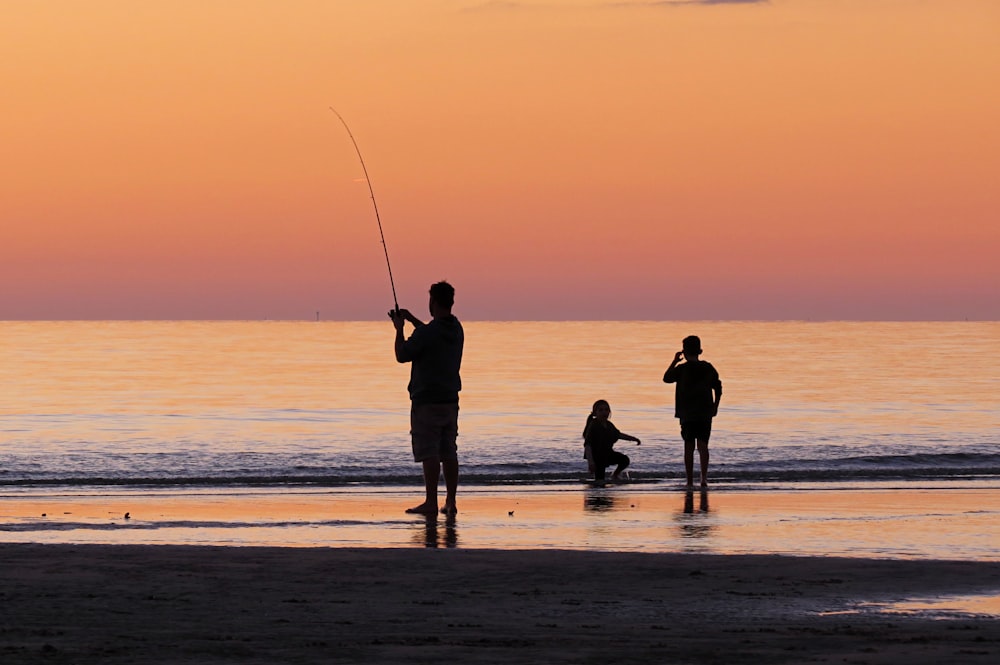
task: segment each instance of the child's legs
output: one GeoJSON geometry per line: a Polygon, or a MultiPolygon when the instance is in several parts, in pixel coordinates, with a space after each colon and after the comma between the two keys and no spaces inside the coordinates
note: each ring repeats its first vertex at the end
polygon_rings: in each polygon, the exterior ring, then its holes
{"type": "Polygon", "coordinates": [[[694,448],[698,449],[700,461],[700,478],[702,485],[706,484],[709,459],[708,444],[711,432],[712,422],[709,418],[708,420],[686,421],[681,421],[681,431],[685,444],[685,468],[688,484],[693,485],[693,460],[694,448]]]}
{"type": "MultiPolygon", "coordinates": [[[[703,484],[707,482],[707,475],[709,463],[709,453],[708,440],[707,438],[703,439],[699,438],[696,442],[700,460],[700,479],[703,484]]],[[[689,471],[689,478],[691,477],[691,473],[689,471]]]]}
{"type": "Polygon", "coordinates": [[[693,484],[693,469],[694,453],[696,442],[694,439],[684,439],[684,462],[687,482],[688,486],[693,484]]]}
{"type": "Polygon", "coordinates": [[[700,471],[701,475],[700,479],[703,486],[707,484],[707,478],[709,462],[709,441],[712,429],[712,419],[700,423],[696,435],[697,446],[700,458],[700,471]]]}
{"type": "Polygon", "coordinates": [[[613,477],[617,478],[622,471],[630,465],[630,459],[627,455],[613,450],[611,457],[612,462],[617,464],[616,470],[614,472],[613,477]]]}

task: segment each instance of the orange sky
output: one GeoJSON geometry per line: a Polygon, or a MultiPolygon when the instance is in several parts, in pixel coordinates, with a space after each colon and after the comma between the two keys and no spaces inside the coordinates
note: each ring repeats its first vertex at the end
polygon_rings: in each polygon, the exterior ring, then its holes
{"type": "Polygon", "coordinates": [[[14,0],[0,5],[0,318],[286,318],[379,319],[392,301],[375,219],[356,153],[330,106],[343,113],[361,147],[377,197],[401,304],[423,314],[428,283],[445,277],[458,287],[458,313],[468,319],[1000,319],[1000,4],[993,0],[805,0],[669,2],[414,0],[178,0],[135,3],[127,0],[14,0]]]}

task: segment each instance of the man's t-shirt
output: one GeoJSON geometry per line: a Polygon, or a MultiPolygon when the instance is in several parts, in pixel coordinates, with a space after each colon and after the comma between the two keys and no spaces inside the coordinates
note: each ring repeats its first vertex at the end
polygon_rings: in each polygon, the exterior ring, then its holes
{"type": "Polygon", "coordinates": [[[410,381],[408,385],[411,401],[416,404],[456,403],[461,386],[460,369],[464,345],[464,331],[460,322],[454,315],[433,319],[428,323],[415,329],[403,346],[402,360],[411,362],[410,381]]]}

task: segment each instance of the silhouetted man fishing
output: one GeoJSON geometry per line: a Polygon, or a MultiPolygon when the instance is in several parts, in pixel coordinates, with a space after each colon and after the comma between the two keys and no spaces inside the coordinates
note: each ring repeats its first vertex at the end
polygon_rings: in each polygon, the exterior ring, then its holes
{"type": "Polygon", "coordinates": [[[444,280],[430,286],[429,310],[433,320],[425,324],[405,309],[396,309],[388,312],[396,331],[394,348],[396,360],[401,363],[411,362],[411,374],[408,386],[411,402],[411,442],[415,461],[422,463],[425,486],[425,502],[405,512],[434,516],[438,511],[438,484],[443,469],[447,494],[441,512],[450,515],[457,513],[456,497],[459,472],[456,439],[461,384],[460,371],[464,345],[464,329],[452,312],[455,290],[444,280]],[[404,338],[403,328],[407,320],[415,327],[408,339],[404,338]]]}

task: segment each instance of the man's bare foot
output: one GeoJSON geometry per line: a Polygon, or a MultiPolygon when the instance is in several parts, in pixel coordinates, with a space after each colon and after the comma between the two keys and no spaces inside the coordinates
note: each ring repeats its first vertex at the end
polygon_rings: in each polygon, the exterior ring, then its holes
{"type": "Polygon", "coordinates": [[[414,507],[406,509],[407,514],[436,515],[438,511],[436,505],[424,503],[414,507]]]}
{"type": "Polygon", "coordinates": [[[456,505],[452,504],[447,504],[441,508],[440,513],[447,515],[455,515],[458,511],[456,505]]]}

